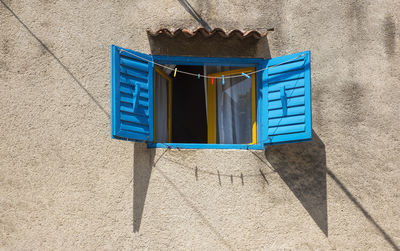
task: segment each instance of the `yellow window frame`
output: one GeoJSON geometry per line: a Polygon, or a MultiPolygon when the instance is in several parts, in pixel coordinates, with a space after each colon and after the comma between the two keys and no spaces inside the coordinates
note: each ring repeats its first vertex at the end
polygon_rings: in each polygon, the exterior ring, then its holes
{"type": "MultiPolygon", "coordinates": [[[[168,143],[172,143],[172,78],[170,77],[163,71],[157,66],[154,67],[155,72],[162,76],[164,78],[168,81],[168,96],[167,100],[168,108],[167,110],[168,114],[167,113],[168,122],[167,120],[168,126],[168,143]]],[[[156,90],[157,74],[154,74],[154,107],[156,107],[156,101],[157,103],[156,94],[156,90]]],[[[154,124],[155,126],[156,124],[156,114],[154,111],[154,124]]],[[[155,136],[155,132],[156,128],[154,125],[154,134],[155,136]]]]}
{"type": "MultiPolygon", "coordinates": [[[[207,111],[208,123],[208,144],[216,144],[216,134],[217,130],[216,127],[217,123],[216,110],[217,112],[216,105],[216,91],[217,81],[212,82],[212,78],[208,78],[207,87],[207,105],[208,113],[207,111]]],[[[255,75],[251,77],[252,85],[251,83],[252,113],[252,142],[248,144],[252,145],[257,143],[257,130],[256,107],[256,84],[255,75]]],[[[249,67],[247,68],[242,68],[229,71],[220,72],[209,74],[207,76],[214,77],[222,77],[222,75],[227,76],[239,74],[244,73],[254,72],[256,67],[249,67]]]]}

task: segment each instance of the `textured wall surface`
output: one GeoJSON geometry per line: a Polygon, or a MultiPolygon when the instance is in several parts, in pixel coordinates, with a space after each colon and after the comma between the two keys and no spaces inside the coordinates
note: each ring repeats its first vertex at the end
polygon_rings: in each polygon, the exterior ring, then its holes
{"type": "Polygon", "coordinates": [[[377,249],[381,250],[400,249],[400,131],[399,127],[400,107],[400,2],[396,0],[368,1],[306,1],[170,0],[92,1],[0,0],[0,249],[7,249],[246,249],[377,249]],[[310,142],[271,147],[265,151],[213,150],[149,150],[144,145],[110,139],[110,43],[150,54],[152,50],[145,28],[197,28],[200,22],[226,29],[275,29],[263,43],[272,57],[311,49],[314,141],[310,142]],[[191,16],[188,3],[203,19],[191,16]]]}

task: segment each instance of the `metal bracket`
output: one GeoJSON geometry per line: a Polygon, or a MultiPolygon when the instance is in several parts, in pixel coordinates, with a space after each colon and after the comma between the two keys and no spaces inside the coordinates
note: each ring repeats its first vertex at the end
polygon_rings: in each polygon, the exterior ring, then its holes
{"type": "Polygon", "coordinates": [[[285,90],[285,86],[281,86],[280,89],[280,97],[282,105],[283,115],[284,116],[288,115],[287,114],[287,98],[285,90]]]}
{"type": "Polygon", "coordinates": [[[135,90],[134,88],[134,90],[132,94],[133,94],[133,111],[134,113],[138,102],[139,96],[138,98],[139,93],[139,89],[140,89],[138,84],[136,82],[134,85],[135,90]]]}

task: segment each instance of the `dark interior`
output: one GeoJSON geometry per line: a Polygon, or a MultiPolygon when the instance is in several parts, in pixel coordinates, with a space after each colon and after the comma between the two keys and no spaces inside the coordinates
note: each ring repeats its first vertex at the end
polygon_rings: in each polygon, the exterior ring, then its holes
{"type": "MultiPolygon", "coordinates": [[[[172,91],[172,143],[207,143],[207,128],[206,107],[205,98],[204,79],[184,74],[177,73],[175,78],[173,72],[169,75],[173,78],[172,91]]],[[[203,74],[203,66],[176,65],[177,69],[182,71],[191,72],[197,74],[203,74]]]]}

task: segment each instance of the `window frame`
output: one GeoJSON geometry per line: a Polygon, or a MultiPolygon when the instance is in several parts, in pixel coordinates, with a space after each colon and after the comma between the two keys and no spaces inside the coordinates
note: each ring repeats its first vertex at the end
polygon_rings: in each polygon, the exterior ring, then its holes
{"type": "Polygon", "coordinates": [[[167,110],[167,122],[168,138],[168,142],[169,144],[172,140],[172,78],[165,73],[159,66],[154,66],[154,88],[153,86],[154,92],[154,99],[153,97],[154,103],[153,121],[154,125],[153,127],[154,129],[154,137],[156,137],[156,111],[155,113],[157,98],[156,99],[157,78],[157,72],[162,77],[167,80],[168,91],[167,104],[168,105],[167,110]]]}
{"type": "MultiPolygon", "coordinates": [[[[219,144],[197,143],[149,143],[147,144],[149,148],[167,148],[200,149],[251,149],[264,150],[264,145],[259,142],[262,137],[262,131],[260,127],[262,120],[261,116],[262,100],[262,71],[256,74],[255,92],[256,102],[256,121],[257,127],[256,129],[257,141],[249,144],[219,144]]],[[[264,58],[229,58],[207,57],[176,56],[152,55],[154,62],[165,65],[169,64],[180,65],[190,65],[213,66],[229,66],[245,68],[253,67],[258,70],[263,68],[262,62],[266,62],[264,58]]],[[[156,73],[156,67],[154,71],[156,73]]]]}

